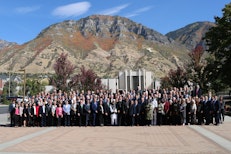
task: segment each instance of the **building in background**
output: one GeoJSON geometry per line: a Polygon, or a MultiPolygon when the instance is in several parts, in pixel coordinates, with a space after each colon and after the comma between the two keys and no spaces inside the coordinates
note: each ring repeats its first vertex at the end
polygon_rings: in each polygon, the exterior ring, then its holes
{"type": "Polygon", "coordinates": [[[118,75],[118,78],[112,79],[101,79],[103,84],[104,86],[105,84],[105,88],[108,89],[112,90],[112,92],[114,92],[118,89],[128,91],[135,89],[136,90],[138,86],[143,90],[146,89],[151,89],[155,88],[155,86],[156,80],[154,83],[152,72],[148,71],[147,71],[144,69],[140,70],[140,69],[136,71],[135,71],[130,70],[120,71],[118,75]]]}
{"type": "Polygon", "coordinates": [[[114,94],[118,88],[119,90],[118,83],[118,78],[116,79],[117,78],[113,79],[101,79],[102,83],[105,87],[105,89],[108,89],[111,90],[114,94]]]}
{"type": "Polygon", "coordinates": [[[118,80],[119,84],[119,89],[123,89],[127,91],[135,89],[137,89],[138,85],[141,89],[152,89],[154,88],[153,77],[152,72],[148,71],[147,71],[144,69],[140,70],[140,69],[137,71],[127,70],[119,72],[118,80]]]}

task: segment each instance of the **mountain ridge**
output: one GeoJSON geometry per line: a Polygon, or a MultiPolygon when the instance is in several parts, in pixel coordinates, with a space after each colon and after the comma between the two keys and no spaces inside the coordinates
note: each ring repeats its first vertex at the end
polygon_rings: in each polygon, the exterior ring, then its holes
{"type": "Polygon", "coordinates": [[[171,32],[167,33],[166,36],[173,39],[174,40],[184,45],[191,51],[198,45],[202,45],[206,50],[206,44],[202,37],[204,37],[206,32],[212,27],[215,26],[215,23],[206,21],[198,21],[200,22],[196,22],[186,25],[186,26],[171,32]]]}
{"type": "Polygon", "coordinates": [[[17,45],[17,43],[13,42],[5,41],[7,40],[1,40],[0,38],[0,50],[4,48],[9,47],[13,45],[17,45]]]}
{"type": "Polygon", "coordinates": [[[94,70],[100,77],[113,77],[117,76],[118,72],[125,69],[130,69],[135,70],[143,68],[153,72],[155,77],[163,77],[170,69],[174,69],[178,66],[183,66],[187,63],[189,58],[188,56],[189,50],[187,50],[185,46],[158,32],[124,17],[116,16],[93,15],[79,20],[69,20],[54,24],[51,25],[41,31],[36,38],[21,45],[15,45],[7,48],[1,49],[0,54],[0,71],[4,72],[11,71],[15,71],[21,69],[25,69],[31,73],[54,73],[53,66],[54,63],[59,54],[63,52],[69,55],[68,59],[77,66],[77,70],[83,65],[94,70]]]}

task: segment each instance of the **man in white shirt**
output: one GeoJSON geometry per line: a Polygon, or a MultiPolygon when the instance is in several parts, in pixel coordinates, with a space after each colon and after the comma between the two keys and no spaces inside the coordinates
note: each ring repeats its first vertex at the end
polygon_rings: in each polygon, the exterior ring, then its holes
{"type": "Polygon", "coordinates": [[[152,103],[153,107],[153,120],[151,122],[152,125],[156,125],[157,123],[157,114],[156,110],[158,106],[158,104],[156,94],[154,94],[152,103]]]}

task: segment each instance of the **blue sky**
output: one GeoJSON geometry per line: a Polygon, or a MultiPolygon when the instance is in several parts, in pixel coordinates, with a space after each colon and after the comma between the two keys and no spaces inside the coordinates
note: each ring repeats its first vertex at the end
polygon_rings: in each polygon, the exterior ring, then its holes
{"type": "Polygon", "coordinates": [[[53,24],[67,20],[77,20],[94,14],[117,15],[128,18],[143,25],[153,29],[163,34],[183,27],[194,22],[201,21],[209,21],[214,22],[214,16],[222,17],[222,9],[231,1],[227,0],[90,0],[86,1],[72,0],[0,0],[0,18],[1,22],[0,33],[0,39],[21,44],[29,41],[33,39],[45,28],[53,24]]]}

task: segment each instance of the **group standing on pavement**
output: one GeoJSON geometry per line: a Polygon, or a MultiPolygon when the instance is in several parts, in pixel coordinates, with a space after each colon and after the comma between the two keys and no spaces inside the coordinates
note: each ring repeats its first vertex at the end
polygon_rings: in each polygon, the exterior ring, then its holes
{"type": "Polygon", "coordinates": [[[41,127],[54,126],[116,126],[130,126],[173,125],[185,125],[194,124],[203,125],[201,124],[209,125],[211,124],[218,125],[224,122],[224,117],[225,103],[221,97],[213,96],[210,91],[207,95],[203,95],[199,85],[192,89],[188,87],[180,88],[142,90],[139,87],[135,90],[127,91],[118,91],[114,93],[106,90],[88,91],[71,91],[68,93],[60,90],[49,93],[42,92],[29,98],[27,102],[17,102],[17,100],[13,100],[9,106],[9,110],[11,117],[11,127],[33,127],[37,126],[41,127]]]}

